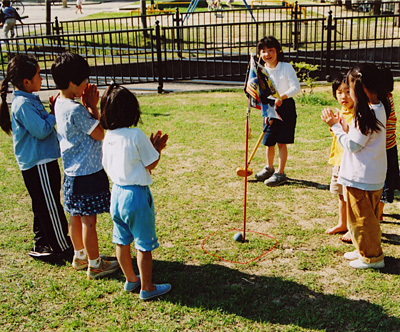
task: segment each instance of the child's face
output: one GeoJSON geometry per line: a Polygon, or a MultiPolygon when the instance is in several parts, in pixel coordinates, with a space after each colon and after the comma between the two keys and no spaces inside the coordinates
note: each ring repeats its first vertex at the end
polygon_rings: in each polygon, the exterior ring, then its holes
{"type": "Polygon", "coordinates": [[[277,57],[277,50],[274,48],[269,48],[265,47],[261,50],[259,55],[262,60],[266,63],[267,67],[271,68],[275,68],[278,62],[277,57]]]}
{"type": "Polygon", "coordinates": [[[83,93],[85,90],[87,86],[87,79],[86,79],[78,86],[71,82],[70,85],[72,89],[73,94],[75,98],[79,98],[82,97],[83,93]]]}
{"type": "Polygon", "coordinates": [[[40,91],[41,88],[42,78],[40,74],[40,68],[38,65],[36,73],[31,80],[27,79],[24,80],[24,83],[25,91],[29,93],[40,91]]]}
{"type": "Polygon", "coordinates": [[[336,97],[341,106],[346,109],[352,109],[354,105],[354,102],[351,96],[351,91],[349,87],[344,83],[341,83],[341,84],[336,91],[336,97]]]}

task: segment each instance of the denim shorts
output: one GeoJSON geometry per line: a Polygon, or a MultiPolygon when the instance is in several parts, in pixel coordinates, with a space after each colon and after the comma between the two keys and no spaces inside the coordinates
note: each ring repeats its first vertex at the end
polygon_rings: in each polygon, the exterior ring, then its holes
{"type": "Polygon", "coordinates": [[[104,170],[88,175],[72,177],[64,174],[63,188],[64,204],[64,210],[74,216],[91,216],[106,212],[109,213],[110,203],[110,195],[108,178],[104,170]]]}
{"type": "Polygon", "coordinates": [[[155,213],[152,195],[148,186],[141,186],[137,185],[127,186],[121,186],[114,184],[112,189],[110,213],[114,223],[113,234],[113,243],[121,245],[128,245],[134,241],[136,249],[142,251],[151,251],[155,249],[159,246],[158,240],[156,235],[155,222],[155,213]]]}

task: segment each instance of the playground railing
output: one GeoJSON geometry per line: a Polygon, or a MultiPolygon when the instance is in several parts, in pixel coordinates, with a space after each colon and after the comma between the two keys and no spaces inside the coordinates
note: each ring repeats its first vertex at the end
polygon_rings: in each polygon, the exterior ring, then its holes
{"type": "MultiPolygon", "coordinates": [[[[63,51],[73,51],[87,58],[92,69],[91,81],[99,85],[105,85],[113,81],[124,84],[143,82],[159,82],[160,91],[165,80],[193,79],[236,81],[243,81],[250,54],[255,52],[258,40],[267,35],[274,35],[282,43],[286,61],[305,62],[319,66],[321,78],[332,75],[336,71],[346,70],[356,63],[365,61],[387,65],[395,74],[400,74],[400,29],[397,21],[398,15],[391,14],[379,15],[334,17],[331,12],[325,17],[303,18],[302,12],[294,11],[294,15],[289,18],[253,22],[252,20],[243,22],[169,26],[162,26],[160,22],[156,22],[155,26],[147,29],[128,28],[112,29],[108,31],[89,31],[77,33],[68,33],[57,31],[52,35],[28,36],[5,40],[0,45],[1,71],[3,78],[9,58],[18,53],[28,53],[38,58],[44,78],[43,89],[54,88],[49,69],[54,58],[63,51]]],[[[180,16],[177,12],[175,18],[180,16]]]]}
{"type": "MultiPolygon", "coordinates": [[[[20,37],[25,36],[60,34],[109,31],[112,29],[145,28],[155,27],[155,21],[159,21],[161,26],[176,26],[183,25],[188,26],[193,25],[250,22],[254,19],[258,22],[291,19],[295,16],[302,19],[313,18],[326,18],[332,12],[333,17],[358,17],[371,16],[374,12],[377,1],[362,0],[356,1],[352,0],[349,7],[343,4],[333,3],[298,4],[284,0],[278,1],[272,6],[264,6],[262,5],[265,0],[253,0],[251,13],[246,9],[242,9],[224,10],[222,14],[206,11],[200,11],[192,12],[188,18],[184,20],[185,13],[180,13],[178,8],[172,9],[165,8],[170,4],[167,2],[162,2],[152,5],[153,10],[145,16],[135,15],[120,17],[91,19],[68,21],[58,21],[56,17],[55,22],[38,23],[18,25],[16,29],[16,35],[20,37]]],[[[382,1],[379,8],[381,14],[390,14],[397,15],[400,22],[400,1],[382,1]]],[[[187,4],[190,2],[181,2],[187,4]]],[[[173,3],[176,5],[181,3],[173,3]]]]}

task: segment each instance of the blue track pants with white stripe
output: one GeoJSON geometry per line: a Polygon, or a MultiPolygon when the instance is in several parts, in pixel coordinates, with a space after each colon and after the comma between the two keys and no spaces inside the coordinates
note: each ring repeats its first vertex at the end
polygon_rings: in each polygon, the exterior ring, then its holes
{"type": "Polygon", "coordinates": [[[34,215],[33,230],[35,234],[35,246],[50,246],[54,253],[60,254],[70,248],[72,244],[68,234],[68,225],[63,208],[60,202],[61,176],[59,166],[57,161],[53,161],[45,164],[38,165],[28,170],[22,172],[23,178],[27,189],[32,200],[32,208],[34,215]]]}

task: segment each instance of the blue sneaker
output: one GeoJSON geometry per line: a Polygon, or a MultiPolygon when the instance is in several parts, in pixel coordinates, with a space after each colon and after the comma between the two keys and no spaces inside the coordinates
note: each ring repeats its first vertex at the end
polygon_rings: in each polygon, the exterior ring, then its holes
{"type": "Polygon", "coordinates": [[[124,290],[128,292],[133,292],[137,287],[141,285],[141,280],[139,274],[138,276],[136,276],[140,279],[136,282],[132,282],[126,281],[124,286],[124,290]]]}
{"type": "Polygon", "coordinates": [[[152,291],[147,291],[141,290],[140,293],[139,298],[142,300],[148,300],[165,294],[170,291],[171,287],[171,285],[169,284],[161,284],[159,285],[155,285],[156,289],[152,291]]]}

